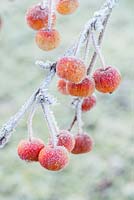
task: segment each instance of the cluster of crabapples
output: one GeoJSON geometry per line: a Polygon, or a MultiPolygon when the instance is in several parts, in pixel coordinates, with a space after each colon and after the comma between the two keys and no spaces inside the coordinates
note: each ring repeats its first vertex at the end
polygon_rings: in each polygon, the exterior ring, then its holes
{"type": "Polygon", "coordinates": [[[35,38],[37,46],[41,49],[45,51],[49,51],[54,49],[58,47],[60,43],[61,38],[59,32],[55,29],[56,21],[56,14],[55,9],[59,14],[63,15],[67,15],[71,14],[76,11],[77,7],[78,9],[79,4],[78,0],[53,0],[55,1],[49,0],[45,2],[43,0],[42,3],[35,5],[29,9],[28,10],[26,16],[27,24],[33,29],[37,31],[36,37],[35,38]],[[56,6],[56,10],[55,8],[56,6]]]}
{"type": "MultiPolygon", "coordinates": [[[[64,56],[59,59],[56,64],[56,73],[59,78],[57,86],[59,92],[65,95],[70,95],[76,99],[76,101],[80,101],[80,116],[82,112],[86,112],[92,109],[96,104],[96,99],[95,90],[102,93],[113,93],[117,89],[119,85],[121,80],[121,76],[119,70],[111,66],[104,66],[95,70],[92,75],[88,73],[88,69],[84,61],[78,57],[77,53],[73,56],[64,56]]],[[[78,131],[76,135],[73,135],[70,130],[58,130],[56,133],[56,142],[53,137],[50,137],[48,143],[46,144],[40,139],[32,137],[27,140],[23,140],[19,142],[18,149],[18,154],[21,159],[27,161],[38,161],[44,168],[48,170],[57,171],[62,169],[66,167],[69,162],[69,153],[76,154],[81,154],[90,152],[93,148],[94,144],[93,139],[86,133],[82,129],[79,124],[78,115],[76,117],[78,124],[78,131]]],[[[27,22],[32,29],[37,30],[36,38],[36,42],[38,46],[42,49],[46,51],[52,50],[58,46],[60,41],[60,36],[58,32],[54,27],[56,23],[56,14],[52,9],[51,0],[46,3],[45,5],[41,3],[29,9],[26,16],[27,22]]],[[[77,9],[79,4],[77,0],[55,0],[56,6],[56,10],[61,14],[65,15],[73,13],[77,9]]]]}
{"type": "MultiPolygon", "coordinates": [[[[56,69],[57,75],[61,78],[58,82],[58,89],[62,94],[69,95],[83,99],[81,106],[81,111],[85,112],[93,108],[96,103],[96,97],[94,94],[95,89],[103,93],[111,93],[118,87],[121,80],[121,76],[119,72],[116,68],[110,67],[103,68],[97,69],[93,74],[92,78],[87,77],[86,67],[82,61],[73,57],[62,57],[57,63],[56,69]]],[[[30,140],[23,140],[19,143],[18,148],[18,153],[19,157],[23,160],[30,161],[37,161],[45,168],[49,170],[56,171],[60,170],[67,166],[69,162],[69,153],[76,154],[81,154],[90,152],[93,148],[94,143],[92,138],[88,134],[83,132],[79,132],[75,136],[66,130],[62,130],[58,132],[57,138],[56,145],[53,145],[51,137],[47,145],[45,145],[43,141],[39,139],[34,138],[30,140]]]]}
{"type": "Polygon", "coordinates": [[[21,140],[18,146],[18,154],[21,159],[27,161],[38,161],[41,165],[43,167],[48,170],[54,171],[58,171],[64,168],[68,165],[69,161],[69,153],[78,154],[86,153],[91,151],[93,147],[93,141],[91,137],[84,133],[73,136],[69,131],[65,130],[61,130],[57,136],[57,141],[56,146],[53,146],[51,139],[49,141],[47,145],[46,146],[42,140],[37,138],[33,138],[30,140],[21,140]]]}
{"type": "Polygon", "coordinates": [[[79,59],[75,57],[63,57],[62,59],[61,57],[57,63],[56,69],[57,75],[61,78],[58,82],[58,89],[62,94],[66,95],[70,95],[76,97],[84,98],[83,102],[86,104],[82,106],[83,111],[86,110],[91,109],[91,108],[95,103],[96,101],[95,96],[91,95],[94,93],[95,89],[103,93],[112,93],[116,90],[119,85],[121,80],[121,76],[119,71],[115,68],[110,66],[99,68],[94,72],[92,77],[87,75],[87,68],[82,60],[79,59]],[[92,104],[92,106],[91,105],[87,104],[92,104]]]}

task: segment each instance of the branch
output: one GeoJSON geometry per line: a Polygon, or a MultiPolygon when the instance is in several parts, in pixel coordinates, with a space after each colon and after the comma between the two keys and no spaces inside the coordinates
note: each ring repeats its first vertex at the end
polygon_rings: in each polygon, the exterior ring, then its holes
{"type": "Polygon", "coordinates": [[[71,131],[74,125],[77,120],[77,118],[76,113],[71,124],[69,128],[68,127],[68,131],[71,131]]]}
{"type": "MultiPolygon", "coordinates": [[[[107,23],[108,23],[108,20],[111,14],[112,10],[111,8],[111,13],[110,11],[109,15],[106,16],[106,18],[103,23],[103,27],[104,27],[102,31],[100,33],[98,39],[97,45],[100,46],[102,42],[104,35],[107,23]]],[[[89,75],[90,74],[92,70],[94,65],[97,58],[97,53],[96,50],[93,54],[93,56],[92,56],[90,64],[87,70],[87,74],[89,75]]]]}
{"type": "MultiPolygon", "coordinates": [[[[104,35],[108,21],[112,12],[113,7],[118,3],[118,0],[107,0],[104,4],[102,8],[99,11],[95,13],[94,17],[90,20],[89,21],[85,26],[85,30],[84,31],[81,35],[81,43],[85,41],[85,37],[86,38],[91,34],[92,34],[93,29],[95,30],[93,31],[100,30],[99,33],[97,44],[99,46],[101,45],[104,35]]],[[[97,58],[97,52],[95,51],[92,56],[91,61],[87,70],[87,74],[88,76],[91,72],[94,66],[95,62],[97,58]]],[[[77,120],[77,117],[76,112],[74,116],[74,117],[70,126],[68,130],[71,131],[77,120]]]]}
{"type": "Polygon", "coordinates": [[[27,111],[28,111],[35,101],[38,94],[39,94],[40,90],[44,89],[44,88],[46,89],[49,85],[51,81],[55,74],[55,70],[56,64],[53,64],[51,67],[51,69],[48,75],[44,80],[40,86],[31,96],[24,104],[16,114],[10,118],[8,122],[3,125],[0,131],[0,148],[4,147],[5,145],[9,140],[12,133],[18,124],[19,122],[27,111]]]}
{"type": "MultiPolygon", "coordinates": [[[[24,104],[20,109],[14,116],[10,118],[8,122],[3,125],[0,131],[0,148],[4,147],[5,145],[8,141],[12,133],[26,112],[28,111],[35,101],[37,96],[41,90],[47,89],[56,72],[56,62],[51,65],[50,66],[49,72],[47,76],[44,80],[40,86],[31,96],[24,104]]],[[[104,5],[99,11],[95,13],[94,17],[90,20],[88,22],[84,27],[84,28],[81,32],[79,39],[75,42],[73,46],[72,46],[66,51],[64,55],[67,56],[75,55],[74,54],[78,45],[78,49],[80,49],[82,44],[87,40],[88,36],[90,31],[94,29],[96,31],[102,32],[100,35],[100,42],[102,39],[103,33],[105,25],[106,24],[103,24],[106,19],[110,14],[112,9],[115,5],[117,2],[117,0],[106,0],[104,5]]],[[[47,68],[49,64],[48,63],[43,65],[43,63],[39,63],[43,68],[47,68]]],[[[96,58],[96,55],[94,55],[91,66],[93,65],[96,58]]]]}

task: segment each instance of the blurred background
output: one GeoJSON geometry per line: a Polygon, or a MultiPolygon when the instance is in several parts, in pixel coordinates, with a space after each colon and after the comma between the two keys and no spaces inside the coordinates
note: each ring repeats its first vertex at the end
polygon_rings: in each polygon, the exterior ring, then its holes
{"type": "MultiPolygon", "coordinates": [[[[107,64],[118,67],[122,75],[122,83],[119,89],[111,95],[104,95],[96,93],[98,102],[96,107],[87,113],[83,114],[83,119],[85,123],[84,130],[94,138],[95,142],[94,150],[90,154],[80,155],[71,155],[70,164],[66,169],[60,172],[51,172],[41,168],[38,163],[28,164],[20,160],[17,155],[17,145],[20,140],[27,137],[27,115],[21,122],[12,136],[10,141],[4,148],[0,150],[0,200],[76,200],[134,200],[134,135],[132,134],[134,129],[134,69],[133,65],[134,57],[134,45],[133,41],[134,29],[134,17],[133,13],[134,7],[134,1],[130,0],[124,0],[115,8],[108,24],[102,47],[102,51],[105,57],[107,64]]],[[[27,8],[40,1],[34,0],[30,1],[24,0],[23,1],[17,0],[1,0],[0,7],[0,16],[2,20],[2,26],[0,30],[0,126],[7,121],[10,116],[13,115],[31,94],[44,78],[45,72],[39,69],[35,64],[35,60],[56,60],[72,43],[75,40],[84,24],[102,4],[104,0],[80,0],[80,7],[77,12],[69,16],[58,16],[57,28],[60,32],[62,36],[62,42],[59,48],[49,53],[41,51],[36,45],[34,41],[35,32],[27,26],[24,18],[27,8]]],[[[53,81],[50,88],[51,92],[58,100],[59,104],[53,107],[58,123],[62,129],[68,127],[73,117],[74,112],[70,105],[71,100],[70,97],[63,96],[58,93],[55,86],[57,77],[53,81]]],[[[34,119],[34,128],[35,136],[39,137],[47,141],[49,133],[44,119],[41,110],[39,109],[34,119]]],[[[77,133],[77,128],[75,127],[72,132],[77,133]]],[[[99,61],[96,66],[100,65],[99,61]]]]}

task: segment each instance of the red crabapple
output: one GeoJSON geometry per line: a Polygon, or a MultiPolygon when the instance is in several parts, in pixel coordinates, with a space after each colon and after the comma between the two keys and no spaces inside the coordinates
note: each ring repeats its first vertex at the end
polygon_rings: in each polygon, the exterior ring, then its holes
{"type": "Polygon", "coordinates": [[[49,170],[56,171],[58,171],[66,167],[69,162],[69,157],[68,152],[65,147],[61,146],[57,146],[52,148],[53,147],[47,146],[41,150],[39,154],[39,161],[41,165],[45,168],[49,170]]]}
{"type": "Polygon", "coordinates": [[[74,57],[63,57],[62,59],[61,57],[57,63],[56,70],[57,74],[59,77],[75,83],[79,83],[80,82],[85,78],[87,70],[85,65],[84,62],[79,59],[78,59],[74,57]]]}
{"type": "Polygon", "coordinates": [[[91,96],[89,96],[83,99],[82,106],[82,111],[85,112],[91,110],[96,104],[96,95],[94,94],[91,96]]]}
{"type": "Polygon", "coordinates": [[[94,93],[95,88],[95,84],[93,79],[91,78],[85,78],[82,82],[77,84],[70,82],[67,83],[67,89],[70,95],[74,96],[85,97],[92,95],[93,91],[94,93]]]}
{"type": "Polygon", "coordinates": [[[57,144],[59,146],[64,146],[70,153],[74,147],[75,143],[75,141],[74,137],[69,131],[65,130],[62,130],[59,132],[57,144]]]}
{"type": "Polygon", "coordinates": [[[19,157],[23,160],[28,161],[38,161],[38,156],[41,149],[44,148],[44,142],[42,140],[35,138],[34,137],[31,141],[29,140],[21,140],[19,144],[18,145],[18,149],[17,149],[19,157]]]}
{"type": "Polygon", "coordinates": [[[67,86],[67,82],[63,79],[61,79],[58,81],[57,88],[58,86],[58,91],[65,95],[68,95],[68,92],[66,86],[67,86]]]}
{"type": "Polygon", "coordinates": [[[63,15],[66,15],[71,14],[76,11],[77,7],[78,9],[79,4],[78,0],[58,0],[57,5],[56,3],[56,8],[59,13],[63,15]]]}
{"type": "Polygon", "coordinates": [[[58,47],[60,43],[60,35],[58,31],[54,29],[50,30],[42,29],[43,30],[39,30],[36,35],[36,42],[39,48],[45,51],[49,51],[54,49],[58,47]]]}
{"type": "MultiPolygon", "coordinates": [[[[42,8],[41,5],[37,4],[39,5],[35,5],[29,9],[28,10],[26,15],[26,19],[28,24],[31,28],[35,30],[39,30],[43,28],[47,29],[48,27],[48,21],[49,11],[47,7],[46,8],[42,8]]],[[[53,28],[56,22],[56,16],[54,12],[52,15],[52,26],[53,28]]]]}
{"type": "Polygon", "coordinates": [[[90,152],[93,148],[94,143],[93,142],[92,138],[85,133],[81,133],[83,134],[77,134],[75,137],[75,145],[73,150],[72,151],[73,154],[81,154],[90,152]]]}
{"type": "Polygon", "coordinates": [[[100,68],[98,69],[94,72],[93,77],[95,81],[95,86],[98,91],[104,93],[111,93],[115,90],[116,90],[119,85],[121,81],[121,76],[119,71],[115,68],[109,66],[109,67],[104,68],[106,69],[100,68]]]}

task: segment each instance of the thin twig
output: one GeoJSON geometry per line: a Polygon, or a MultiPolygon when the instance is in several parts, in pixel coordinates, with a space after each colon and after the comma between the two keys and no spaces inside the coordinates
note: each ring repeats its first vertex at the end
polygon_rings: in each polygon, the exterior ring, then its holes
{"type": "Polygon", "coordinates": [[[85,65],[87,65],[87,61],[89,60],[89,51],[90,47],[89,49],[90,44],[91,34],[89,34],[86,42],[84,55],[83,58],[85,65]]]}
{"type": "Polygon", "coordinates": [[[68,131],[71,131],[74,125],[77,120],[77,118],[76,113],[69,128],[68,127],[68,131]]]}
{"type": "Polygon", "coordinates": [[[33,118],[35,114],[35,112],[37,108],[38,103],[37,105],[36,101],[32,106],[29,116],[27,123],[28,129],[28,135],[29,141],[31,141],[33,137],[33,125],[32,127],[33,122],[33,118]]]}
{"type": "Polygon", "coordinates": [[[82,112],[81,108],[83,100],[84,99],[79,98],[78,103],[77,101],[76,111],[77,119],[78,133],[82,133],[82,128],[83,124],[82,119],[82,112]]]}
{"type": "Polygon", "coordinates": [[[57,135],[55,130],[55,126],[54,128],[52,121],[51,123],[51,116],[50,112],[51,112],[49,107],[50,106],[45,103],[41,103],[42,109],[47,122],[47,123],[50,133],[52,139],[52,143],[55,148],[57,144],[57,135]]]}
{"type": "Polygon", "coordinates": [[[53,4],[53,0],[48,0],[48,8],[49,12],[48,19],[48,30],[51,30],[52,28],[52,14],[53,4]]]}
{"type": "MultiPolygon", "coordinates": [[[[106,26],[110,17],[112,10],[113,9],[110,9],[110,13],[106,16],[106,18],[103,23],[103,28],[99,35],[97,44],[100,46],[102,42],[106,28],[106,26]]],[[[87,70],[87,71],[88,76],[91,72],[94,66],[97,56],[96,50],[93,54],[92,59],[91,57],[91,61],[87,70]]]]}
{"type": "Polygon", "coordinates": [[[92,41],[96,52],[100,60],[102,66],[105,70],[105,62],[102,54],[100,48],[101,47],[97,44],[95,36],[93,32],[91,32],[92,41]]]}

